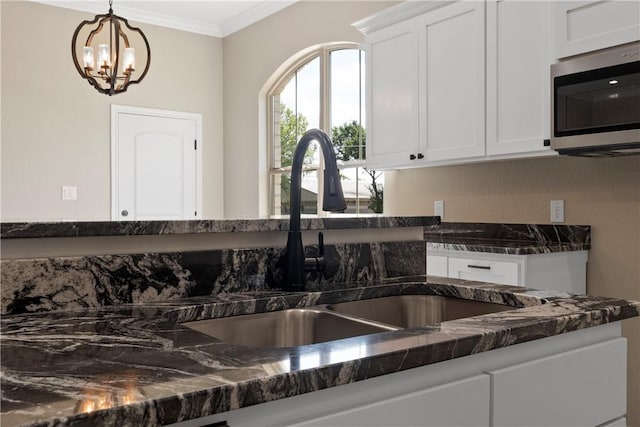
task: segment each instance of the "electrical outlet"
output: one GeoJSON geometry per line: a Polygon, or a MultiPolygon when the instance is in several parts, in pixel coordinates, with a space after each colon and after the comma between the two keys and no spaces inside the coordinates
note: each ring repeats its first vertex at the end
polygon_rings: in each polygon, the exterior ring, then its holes
{"type": "Polygon", "coordinates": [[[75,186],[62,186],[62,200],[77,200],[77,187],[75,186]]]}
{"type": "Polygon", "coordinates": [[[553,223],[564,223],[564,200],[552,200],[550,203],[550,221],[553,223]]]}
{"type": "Polygon", "coordinates": [[[440,216],[441,220],[445,219],[444,218],[444,202],[440,200],[438,201],[434,201],[434,216],[440,216]]]}

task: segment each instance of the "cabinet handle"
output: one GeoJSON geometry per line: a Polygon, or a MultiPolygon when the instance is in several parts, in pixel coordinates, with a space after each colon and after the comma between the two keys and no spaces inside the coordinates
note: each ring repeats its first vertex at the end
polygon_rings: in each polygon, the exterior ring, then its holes
{"type": "Polygon", "coordinates": [[[551,143],[550,139],[544,139],[543,142],[543,146],[547,147],[551,145],[551,143]]]}
{"type": "Polygon", "coordinates": [[[418,153],[417,158],[419,159],[423,159],[424,157],[425,156],[421,153],[418,153]]]}
{"type": "Polygon", "coordinates": [[[410,154],[409,157],[410,160],[414,160],[416,159],[416,155],[412,154],[410,154]]]}
{"type": "Polygon", "coordinates": [[[491,270],[491,266],[486,266],[476,265],[468,264],[467,267],[469,268],[480,269],[487,270],[491,270]]]}

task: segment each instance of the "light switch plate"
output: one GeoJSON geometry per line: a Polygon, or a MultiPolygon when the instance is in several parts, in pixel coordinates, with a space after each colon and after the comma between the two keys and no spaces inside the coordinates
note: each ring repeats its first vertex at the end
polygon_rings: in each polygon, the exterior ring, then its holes
{"type": "Polygon", "coordinates": [[[444,201],[438,200],[434,202],[434,216],[440,216],[441,220],[445,219],[444,218],[444,201]]]}
{"type": "Polygon", "coordinates": [[[552,200],[550,204],[550,221],[553,223],[564,223],[564,200],[552,200]]]}
{"type": "Polygon", "coordinates": [[[77,200],[77,187],[75,186],[62,186],[62,200],[77,200]]]}

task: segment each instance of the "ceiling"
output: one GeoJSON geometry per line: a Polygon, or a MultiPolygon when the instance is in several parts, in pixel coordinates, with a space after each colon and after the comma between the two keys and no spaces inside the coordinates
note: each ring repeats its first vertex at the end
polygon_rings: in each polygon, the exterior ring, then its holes
{"type": "MultiPolygon", "coordinates": [[[[252,24],[296,2],[298,0],[207,0],[189,1],[155,0],[113,0],[113,13],[130,21],[152,24],[175,29],[218,37],[224,37],[252,24]]],[[[107,13],[109,6],[108,0],[88,0],[82,1],[60,0],[33,0],[40,3],[98,14],[107,13]]]]}

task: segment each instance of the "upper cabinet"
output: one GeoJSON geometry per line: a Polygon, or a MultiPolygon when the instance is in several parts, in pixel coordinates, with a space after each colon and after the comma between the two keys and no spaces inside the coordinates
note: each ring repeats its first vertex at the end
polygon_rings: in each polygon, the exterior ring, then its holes
{"type": "Polygon", "coordinates": [[[420,16],[417,22],[419,41],[418,59],[420,152],[425,162],[476,157],[485,155],[485,120],[484,116],[485,94],[485,48],[484,44],[485,22],[485,8],[482,2],[472,1],[455,3],[420,16]]]}
{"type": "Polygon", "coordinates": [[[411,30],[410,25],[396,25],[381,30],[370,35],[365,46],[367,53],[366,82],[366,112],[368,125],[367,144],[367,159],[370,166],[383,164],[397,166],[407,162],[411,156],[415,157],[420,150],[418,138],[418,83],[417,32],[411,30]]]}
{"type": "Polygon", "coordinates": [[[490,160],[555,154],[544,141],[549,139],[549,67],[551,63],[551,2],[524,2],[516,0],[449,2],[405,2],[355,24],[365,35],[368,65],[367,165],[380,169],[465,163],[490,160]],[[400,47],[399,35],[408,42],[400,47]],[[414,67],[413,70],[398,70],[403,67],[414,67]],[[388,77],[396,81],[381,81],[388,77]],[[418,110],[406,111],[409,106],[418,110]]]}
{"type": "Polygon", "coordinates": [[[554,2],[555,54],[556,58],[563,58],[587,52],[638,40],[640,39],[640,2],[636,0],[599,1],[564,1],[554,2]]]}
{"type": "Polygon", "coordinates": [[[489,156],[514,154],[527,155],[554,154],[548,147],[550,133],[549,68],[552,61],[551,54],[551,2],[542,2],[510,0],[491,0],[486,3],[487,11],[486,45],[487,57],[486,149],[489,156]]]}

